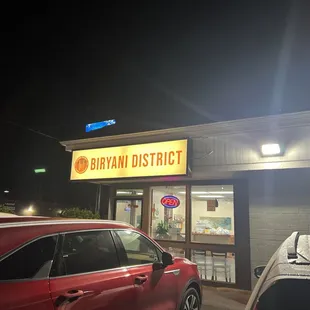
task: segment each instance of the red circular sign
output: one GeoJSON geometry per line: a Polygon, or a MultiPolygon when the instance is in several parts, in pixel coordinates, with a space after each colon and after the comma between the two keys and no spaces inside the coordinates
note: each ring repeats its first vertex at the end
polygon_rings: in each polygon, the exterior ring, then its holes
{"type": "Polygon", "coordinates": [[[168,195],[161,198],[161,203],[164,207],[169,208],[177,208],[180,204],[180,200],[176,197],[172,195],[168,195]]]}
{"type": "Polygon", "coordinates": [[[80,174],[83,174],[87,169],[89,165],[89,161],[88,160],[85,156],[81,156],[80,158],[79,156],[75,162],[74,167],[76,172],[80,174]]]}

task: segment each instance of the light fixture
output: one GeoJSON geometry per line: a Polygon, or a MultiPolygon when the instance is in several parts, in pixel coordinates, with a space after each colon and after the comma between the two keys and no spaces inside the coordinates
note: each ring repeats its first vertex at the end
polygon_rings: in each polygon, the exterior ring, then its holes
{"type": "Polygon", "coordinates": [[[197,197],[202,198],[224,198],[224,196],[220,195],[200,195],[197,197]]]}
{"type": "Polygon", "coordinates": [[[27,210],[30,214],[31,213],[33,212],[33,207],[31,206],[29,206],[27,210]]]}
{"type": "Polygon", "coordinates": [[[4,190],[4,193],[7,194],[9,193],[9,190],[4,190]]]}
{"type": "Polygon", "coordinates": [[[131,195],[129,196],[134,195],[132,196],[136,195],[140,195],[139,196],[143,195],[143,192],[139,191],[140,192],[136,191],[132,192],[134,191],[117,191],[117,195],[131,195]]]}
{"type": "Polygon", "coordinates": [[[212,191],[208,192],[208,194],[232,194],[235,192],[231,191],[212,191]]]}
{"type": "Polygon", "coordinates": [[[279,144],[275,143],[271,144],[263,144],[261,147],[261,152],[263,156],[273,156],[281,154],[281,149],[279,144]]]}
{"type": "MultiPolygon", "coordinates": [[[[209,192],[203,191],[192,191],[191,194],[206,194],[209,192]]],[[[185,192],[179,192],[179,194],[185,194],[185,192]]]]}
{"type": "MultiPolygon", "coordinates": [[[[231,191],[207,191],[209,192],[205,191],[193,191],[190,193],[196,195],[211,194],[232,194],[235,192],[231,191]]],[[[185,192],[179,192],[179,194],[185,194],[185,192]]]]}

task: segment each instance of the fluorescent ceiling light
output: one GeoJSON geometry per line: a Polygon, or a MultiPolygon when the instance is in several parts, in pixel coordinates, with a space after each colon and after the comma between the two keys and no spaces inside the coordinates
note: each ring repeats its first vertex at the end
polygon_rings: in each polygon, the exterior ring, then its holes
{"type": "Polygon", "coordinates": [[[197,197],[201,198],[224,198],[224,196],[220,195],[201,195],[197,197]]]}
{"type": "MultiPolygon", "coordinates": [[[[207,191],[209,192],[205,191],[193,191],[190,193],[195,195],[210,194],[232,194],[235,192],[231,191],[207,191]]],[[[185,192],[179,192],[179,194],[185,194],[185,192]]]]}
{"type": "Polygon", "coordinates": [[[143,195],[143,192],[138,192],[134,193],[131,191],[117,191],[117,194],[130,195],[143,195]]]}
{"type": "MultiPolygon", "coordinates": [[[[206,194],[209,192],[203,191],[192,191],[191,194],[206,194]]],[[[179,194],[185,194],[185,192],[179,192],[179,194]]]]}
{"type": "Polygon", "coordinates": [[[231,191],[213,191],[215,192],[211,191],[207,193],[210,194],[232,194],[235,192],[231,191]]]}
{"type": "Polygon", "coordinates": [[[281,153],[281,149],[279,144],[263,144],[261,147],[261,151],[264,156],[270,156],[279,155],[281,153]]]}

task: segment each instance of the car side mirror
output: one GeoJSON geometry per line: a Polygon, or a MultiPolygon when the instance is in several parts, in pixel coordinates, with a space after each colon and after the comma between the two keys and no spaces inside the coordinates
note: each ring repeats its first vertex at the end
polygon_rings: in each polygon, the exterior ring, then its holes
{"type": "Polygon", "coordinates": [[[163,252],[162,255],[162,263],[164,268],[170,265],[173,265],[174,264],[172,255],[171,254],[167,252],[163,252]]]}
{"type": "Polygon", "coordinates": [[[257,266],[254,270],[254,274],[256,278],[260,278],[265,269],[266,266],[257,266]]]}
{"type": "Polygon", "coordinates": [[[156,271],[164,269],[164,267],[162,262],[156,261],[155,263],[154,261],[152,268],[153,266],[153,271],[156,271]]]}

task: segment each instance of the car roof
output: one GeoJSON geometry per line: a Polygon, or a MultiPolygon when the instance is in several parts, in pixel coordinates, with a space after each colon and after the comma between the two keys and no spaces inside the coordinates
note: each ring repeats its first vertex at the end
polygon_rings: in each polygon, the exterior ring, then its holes
{"type": "Polygon", "coordinates": [[[300,235],[299,232],[294,232],[290,237],[285,240],[276,252],[273,257],[272,267],[267,275],[264,283],[260,291],[260,295],[265,291],[278,280],[291,279],[306,279],[310,280],[310,235],[300,235]]]}
{"type": "Polygon", "coordinates": [[[90,219],[84,219],[68,218],[56,217],[52,218],[52,217],[28,216],[14,216],[10,217],[4,217],[0,218],[0,228],[9,227],[37,226],[40,225],[44,226],[49,225],[66,224],[70,225],[71,224],[83,224],[87,225],[92,224],[99,224],[111,226],[115,226],[115,228],[125,228],[124,227],[132,228],[133,226],[127,223],[112,220],[90,219]]]}
{"type": "Polygon", "coordinates": [[[35,221],[39,220],[50,219],[46,217],[36,216],[20,216],[7,214],[6,216],[1,216],[0,219],[0,224],[5,223],[18,222],[35,221]]]}
{"type": "Polygon", "coordinates": [[[15,220],[15,222],[12,217],[5,222],[0,222],[0,256],[32,240],[49,235],[53,235],[63,233],[74,232],[84,230],[111,229],[135,229],[134,227],[126,223],[108,220],[86,219],[82,219],[52,218],[42,218],[20,217],[19,220],[15,220]]]}
{"type": "Polygon", "coordinates": [[[9,213],[4,212],[0,212],[0,217],[16,217],[17,215],[9,213]]]}

